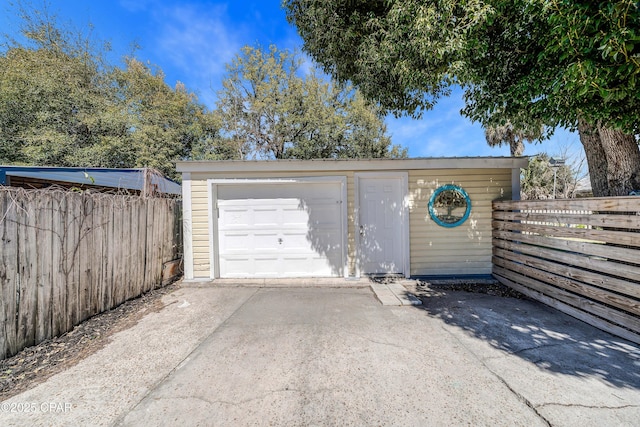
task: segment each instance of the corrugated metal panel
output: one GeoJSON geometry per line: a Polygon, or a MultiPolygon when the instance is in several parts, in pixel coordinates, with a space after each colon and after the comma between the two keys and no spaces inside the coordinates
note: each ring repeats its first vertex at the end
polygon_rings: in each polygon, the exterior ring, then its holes
{"type": "MultiPolygon", "coordinates": [[[[144,186],[144,175],[145,169],[119,169],[97,168],[68,168],[13,166],[0,166],[0,176],[11,176],[72,183],[82,185],[92,185],[96,186],[141,191],[144,186]]],[[[180,185],[164,177],[151,173],[151,183],[159,192],[169,194],[181,194],[180,185]]]]}

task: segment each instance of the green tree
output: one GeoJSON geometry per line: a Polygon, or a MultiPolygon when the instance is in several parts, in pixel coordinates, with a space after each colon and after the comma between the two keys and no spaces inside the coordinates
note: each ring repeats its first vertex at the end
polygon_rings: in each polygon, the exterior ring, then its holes
{"type": "Polygon", "coordinates": [[[230,153],[215,150],[219,144],[217,120],[198,100],[195,94],[189,91],[179,81],[173,89],[165,83],[165,77],[161,69],[145,64],[134,58],[125,58],[126,69],[114,68],[111,74],[115,83],[114,87],[118,106],[125,114],[128,132],[127,139],[130,143],[130,149],[134,154],[133,163],[138,167],[153,167],[171,176],[175,175],[174,164],[176,160],[195,157],[203,159],[230,158],[230,153]]]}
{"type": "Polygon", "coordinates": [[[513,127],[511,123],[507,122],[506,124],[488,127],[485,131],[485,137],[488,145],[492,147],[506,145],[510,146],[510,152],[511,156],[522,156],[525,148],[524,143],[526,141],[531,142],[540,139],[544,131],[543,127],[532,128],[524,130],[519,130],[513,127]]]}
{"type": "Polygon", "coordinates": [[[487,0],[422,2],[418,0],[352,1],[285,0],[284,4],[289,21],[295,24],[305,43],[305,50],[339,81],[351,81],[367,96],[394,113],[418,116],[448,91],[452,84],[461,84],[465,89],[466,107],[462,113],[490,129],[508,124],[519,132],[542,125],[552,129],[561,125],[578,130],[585,148],[595,195],[620,195],[640,186],[640,151],[633,135],[638,133],[640,100],[640,92],[637,87],[640,13],[637,3],[630,0],[605,1],[533,0],[487,0]]]}
{"type": "Polygon", "coordinates": [[[218,95],[217,111],[225,138],[235,146],[243,158],[270,158],[281,159],[402,157],[407,151],[391,145],[380,110],[351,88],[325,82],[312,71],[304,77],[300,76],[301,59],[295,54],[272,45],[268,50],[246,46],[227,67],[227,75],[223,81],[223,88],[218,95]]]}
{"type": "Polygon", "coordinates": [[[76,46],[64,43],[64,38],[69,35],[44,26],[40,32],[25,32],[35,46],[11,46],[0,57],[0,148],[1,161],[49,165],[76,165],[84,163],[87,148],[101,143],[101,136],[121,136],[125,134],[124,121],[109,116],[109,101],[104,90],[109,86],[98,62],[76,46]]]}
{"type": "Polygon", "coordinates": [[[544,152],[530,158],[526,169],[522,169],[521,178],[521,197],[523,200],[532,199],[547,199],[554,198],[554,180],[555,182],[555,198],[572,198],[575,192],[577,181],[577,174],[568,163],[560,166],[552,166],[550,156],[544,152]]]}
{"type": "Polygon", "coordinates": [[[217,118],[200,103],[196,96],[179,83],[173,89],[165,83],[162,71],[133,58],[125,58],[125,69],[112,65],[105,60],[106,47],[92,41],[91,37],[58,24],[55,17],[48,15],[46,8],[38,11],[22,11],[23,21],[22,30],[23,42],[5,34],[3,48],[0,52],[0,163],[10,163],[59,166],[136,167],[154,167],[170,177],[178,177],[173,162],[186,158],[212,159],[237,157],[219,137],[217,118]]]}

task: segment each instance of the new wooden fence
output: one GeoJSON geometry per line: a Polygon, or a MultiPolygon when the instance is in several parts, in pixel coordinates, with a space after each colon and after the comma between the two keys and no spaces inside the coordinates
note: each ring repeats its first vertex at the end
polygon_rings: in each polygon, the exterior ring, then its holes
{"type": "Polygon", "coordinates": [[[595,326],[634,342],[640,343],[640,197],[605,198],[493,202],[493,274],[500,282],[544,303],[595,326]]]}
{"type": "Polygon", "coordinates": [[[162,284],[163,264],[180,256],[181,242],[179,210],[181,202],[171,199],[120,195],[79,193],[75,192],[0,188],[0,359],[10,356],[27,347],[72,330],[75,325],[92,316],[115,307],[122,303],[162,284]]]}

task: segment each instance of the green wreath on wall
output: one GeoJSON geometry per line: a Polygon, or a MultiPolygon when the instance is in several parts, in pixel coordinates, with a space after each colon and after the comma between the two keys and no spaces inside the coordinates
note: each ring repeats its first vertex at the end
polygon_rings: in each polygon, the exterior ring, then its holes
{"type": "Polygon", "coordinates": [[[431,218],[439,225],[445,227],[455,227],[464,223],[470,215],[471,209],[471,201],[466,191],[459,186],[451,184],[447,184],[440,187],[433,193],[429,201],[428,208],[431,218]]]}

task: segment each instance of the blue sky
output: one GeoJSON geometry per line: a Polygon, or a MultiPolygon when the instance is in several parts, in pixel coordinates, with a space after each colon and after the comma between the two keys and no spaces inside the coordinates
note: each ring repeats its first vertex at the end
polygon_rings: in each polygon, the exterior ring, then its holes
{"type": "MultiPolygon", "coordinates": [[[[167,83],[173,86],[178,81],[185,83],[188,88],[197,93],[201,101],[213,109],[225,70],[225,66],[244,45],[263,45],[275,44],[282,49],[301,49],[302,42],[294,27],[287,22],[279,0],[246,1],[166,0],[51,0],[49,4],[50,12],[57,14],[62,22],[70,22],[74,27],[87,31],[91,22],[95,36],[111,42],[116,59],[130,52],[133,42],[142,48],[135,53],[138,58],[160,66],[165,73],[167,83]]],[[[393,142],[408,148],[410,157],[439,156],[509,156],[508,147],[492,148],[487,146],[481,126],[461,116],[459,112],[463,105],[461,91],[457,90],[449,98],[441,100],[433,110],[426,112],[421,120],[387,117],[386,122],[393,142]]],[[[525,156],[544,151],[553,155],[560,155],[568,149],[570,157],[583,157],[581,144],[576,134],[559,129],[552,139],[543,143],[525,146],[525,156]]],[[[17,31],[16,18],[9,0],[0,0],[0,28],[13,35],[17,31]]],[[[33,0],[32,4],[39,6],[43,4],[42,0],[33,0]]]]}

